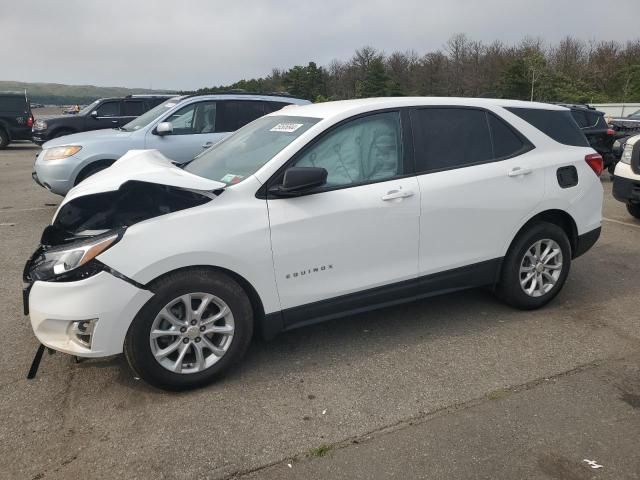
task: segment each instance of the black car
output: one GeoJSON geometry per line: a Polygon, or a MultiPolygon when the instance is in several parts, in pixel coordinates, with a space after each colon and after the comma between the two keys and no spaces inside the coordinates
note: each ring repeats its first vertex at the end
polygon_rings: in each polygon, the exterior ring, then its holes
{"type": "Polygon", "coordinates": [[[15,140],[29,140],[31,137],[31,129],[34,121],[29,102],[25,93],[8,92],[0,92],[0,149],[6,148],[9,143],[15,140]]]}
{"type": "Polygon", "coordinates": [[[605,113],[594,109],[593,107],[587,105],[571,104],[557,104],[569,108],[574,119],[585,135],[591,146],[595,150],[602,156],[605,168],[614,167],[617,160],[613,149],[615,140],[618,138],[615,131],[609,127],[605,118],[605,113]]]}
{"type": "Polygon", "coordinates": [[[31,138],[34,143],[41,145],[47,141],[64,135],[93,130],[119,127],[128,123],[138,116],[175,95],[131,95],[123,98],[106,98],[97,100],[80,110],[77,114],[61,116],[43,119],[39,119],[34,123],[31,138]]]}

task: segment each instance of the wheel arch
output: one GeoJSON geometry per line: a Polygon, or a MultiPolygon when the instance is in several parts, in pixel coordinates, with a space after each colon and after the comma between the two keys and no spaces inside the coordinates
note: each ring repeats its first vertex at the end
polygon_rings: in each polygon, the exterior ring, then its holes
{"type": "Polygon", "coordinates": [[[229,269],[223,267],[203,264],[204,265],[191,265],[178,268],[165,272],[149,281],[146,285],[154,294],[154,284],[164,278],[177,272],[196,270],[206,270],[212,272],[226,274],[235,280],[246,293],[250,301],[254,315],[254,332],[258,332],[262,337],[268,339],[274,337],[281,327],[267,325],[266,316],[262,299],[253,285],[245,278],[241,275],[229,269]]]}
{"type": "Polygon", "coordinates": [[[61,132],[66,132],[65,135],[66,135],[72,134],[80,132],[78,130],[71,127],[64,126],[60,126],[52,130],[52,131],[49,137],[50,139],[57,138],[57,134],[61,132]]]}
{"type": "Polygon", "coordinates": [[[572,252],[572,257],[574,257],[578,246],[578,234],[577,225],[574,218],[570,214],[565,211],[557,209],[549,209],[538,213],[530,218],[521,226],[513,237],[508,248],[509,250],[518,237],[535,223],[544,222],[551,223],[561,228],[566,234],[570,244],[572,252]]]}
{"type": "Polygon", "coordinates": [[[74,186],[78,184],[80,179],[84,179],[83,176],[89,171],[97,166],[103,165],[107,167],[113,164],[117,159],[97,159],[99,160],[94,160],[82,166],[82,167],[75,175],[73,180],[74,186]]]}

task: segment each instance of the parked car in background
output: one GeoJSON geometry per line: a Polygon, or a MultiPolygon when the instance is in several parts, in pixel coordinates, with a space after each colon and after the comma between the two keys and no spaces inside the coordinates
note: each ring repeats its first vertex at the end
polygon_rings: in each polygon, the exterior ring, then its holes
{"type": "MultiPolygon", "coordinates": [[[[443,293],[487,285],[509,304],[522,310],[543,307],[561,291],[573,260],[593,246],[600,234],[602,214],[601,156],[593,151],[566,108],[531,102],[462,98],[378,98],[316,104],[283,109],[254,121],[179,169],[156,151],[133,151],[70,191],[42,236],[42,244],[25,266],[26,304],[34,333],[43,345],[79,357],[102,357],[123,352],[136,375],[158,387],[177,390],[206,385],[242,358],[255,332],[271,338],[279,332],[325,320],[443,293]]],[[[195,117],[184,118],[194,98],[185,98],[158,118],[192,133],[195,117]]],[[[211,96],[218,110],[226,97],[211,96]]]]}
{"type": "Polygon", "coordinates": [[[176,95],[131,95],[123,98],[106,98],[97,100],[71,115],[66,115],[44,119],[37,119],[33,125],[32,134],[32,141],[40,145],[52,139],[71,134],[81,132],[122,126],[147,111],[176,95]]]}
{"type": "Polygon", "coordinates": [[[311,102],[291,97],[274,95],[230,94],[182,96],[167,100],[134,120],[119,128],[75,134],[55,139],[44,144],[42,152],[38,155],[34,167],[33,178],[40,185],[59,195],[64,195],[73,187],[91,175],[109,166],[128,151],[134,149],[156,149],[175,162],[184,163],[221,140],[235,130],[264,115],[292,104],[303,105],[311,102]]]}
{"type": "Polygon", "coordinates": [[[607,123],[604,112],[598,111],[588,105],[558,103],[556,104],[571,109],[571,114],[589,142],[592,148],[598,152],[603,157],[604,167],[612,174],[618,159],[615,155],[614,148],[614,143],[618,137],[616,133],[607,123]]]}
{"type": "Polygon", "coordinates": [[[31,105],[30,105],[32,109],[41,108],[45,107],[44,106],[43,104],[39,103],[31,103],[31,105]]]}
{"type": "Polygon", "coordinates": [[[19,140],[29,140],[31,135],[31,128],[34,121],[30,105],[25,93],[11,92],[0,92],[0,149],[6,148],[12,141],[19,140]]]}
{"type": "Polygon", "coordinates": [[[625,203],[628,211],[633,217],[640,219],[640,134],[627,139],[620,161],[616,167],[613,180],[613,196],[618,200],[625,203]]]}

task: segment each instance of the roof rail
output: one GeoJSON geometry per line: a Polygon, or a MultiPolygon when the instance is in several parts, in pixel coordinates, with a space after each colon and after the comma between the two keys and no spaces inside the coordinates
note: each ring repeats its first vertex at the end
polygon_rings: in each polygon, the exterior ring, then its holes
{"type": "Polygon", "coordinates": [[[247,91],[243,89],[232,89],[224,91],[201,93],[185,93],[186,96],[191,97],[206,95],[257,95],[264,96],[283,97],[296,99],[303,100],[307,100],[297,96],[292,95],[287,92],[255,92],[247,91]]]}

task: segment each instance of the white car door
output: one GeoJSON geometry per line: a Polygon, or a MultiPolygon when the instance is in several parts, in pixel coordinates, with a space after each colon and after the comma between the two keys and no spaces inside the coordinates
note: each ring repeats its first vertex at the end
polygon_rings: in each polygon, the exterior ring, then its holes
{"type": "Polygon", "coordinates": [[[153,128],[146,134],[145,145],[146,149],[157,149],[170,159],[180,163],[187,162],[207,148],[222,140],[229,133],[217,131],[216,124],[221,121],[217,113],[217,101],[201,101],[189,104],[168,115],[162,122],[172,122],[173,132],[169,134],[158,135],[153,128]]]}
{"type": "Polygon", "coordinates": [[[415,278],[417,274],[420,198],[416,177],[403,175],[407,166],[404,160],[399,112],[384,112],[350,120],[332,129],[300,153],[288,167],[324,167],[328,173],[327,185],[314,193],[292,198],[267,198],[273,255],[277,285],[286,325],[304,321],[304,307],[313,304],[314,316],[330,316],[332,310],[357,310],[358,300],[363,307],[379,301],[352,293],[368,291],[375,294],[380,292],[380,288],[415,278]]]}
{"type": "Polygon", "coordinates": [[[463,267],[479,275],[493,275],[515,230],[543,198],[545,190],[545,163],[531,143],[512,127],[493,113],[484,110],[470,108],[439,107],[413,110],[411,114],[416,166],[421,194],[420,257],[419,276],[463,267]]]}

